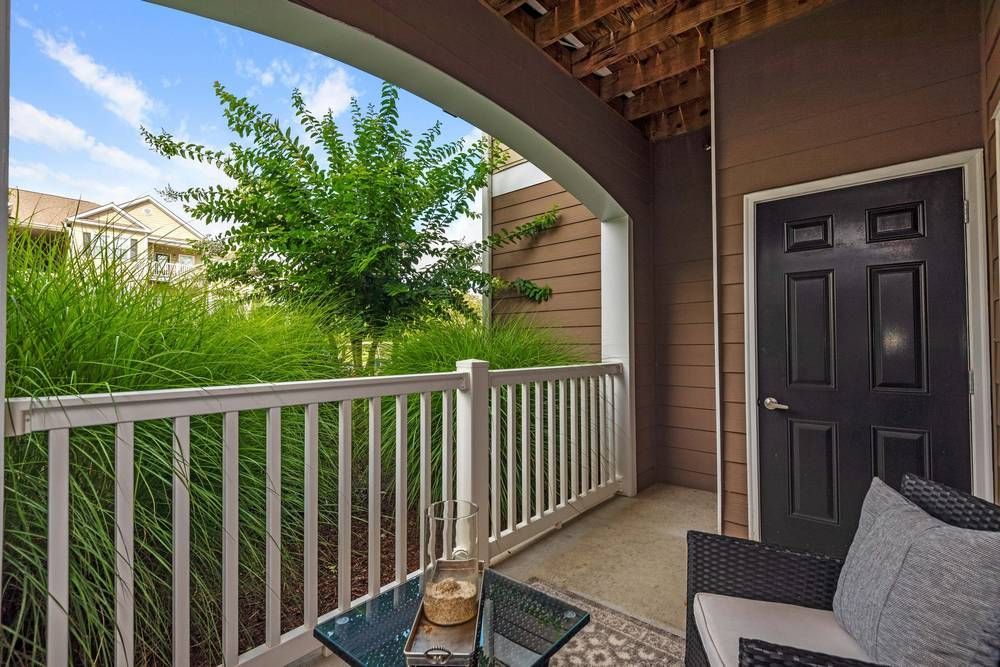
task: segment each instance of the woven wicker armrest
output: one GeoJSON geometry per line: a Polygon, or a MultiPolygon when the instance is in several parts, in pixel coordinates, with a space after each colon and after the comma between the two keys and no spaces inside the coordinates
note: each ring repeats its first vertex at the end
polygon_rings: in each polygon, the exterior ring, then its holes
{"type": "Polygon", "coordinates": [[[790,604],[822,609],[832,609],[832,603],[843,561],[835,558],[783,548],[752,541],[694,531],[690,531],[687,536],[688,552],[687,583],[687,665],[706,665],[707,661],[695,623],[693,611],[694,596],[701,592],[790,604]]]}
{"type": "Polygon", "coordinates": [[[761,640],[741,638],[739,660],[740,667],[876,667],[874,663],[813,652],[802,649],[769,643],[761,640]]]}

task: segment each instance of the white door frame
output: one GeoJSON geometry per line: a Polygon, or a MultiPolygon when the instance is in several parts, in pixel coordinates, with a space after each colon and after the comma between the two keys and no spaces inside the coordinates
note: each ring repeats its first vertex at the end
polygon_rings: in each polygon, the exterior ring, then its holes
{"type": "Polygon", "coordinates": [[[961,167],[964,177],[964,196],[967,203],[966,246],[967,304],[969,335],[969,360],[974,380],[974,390],[970,394],[972,450],[972,482],[974,495],[992,500],[994,491],[991,413],[991,388],[987,284],[985,188],[982,149],[976,149],[815,181],[751,193],[744,196],[744,277],[746,420],[749,532],[751,539],[760,539],[760,504],[756,294],[756,205],[760,203],[961,167]]]}

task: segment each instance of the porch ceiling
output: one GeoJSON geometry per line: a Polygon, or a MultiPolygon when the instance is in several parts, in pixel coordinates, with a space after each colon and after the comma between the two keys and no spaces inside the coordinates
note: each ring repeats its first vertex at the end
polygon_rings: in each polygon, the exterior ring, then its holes
{"type": "Polygon", "coordinates": [[[806,14],[835,0],[481,0],[580,82],[654,141],[702,128],[710,123],[709,51],[737,41],[806,14]]]}

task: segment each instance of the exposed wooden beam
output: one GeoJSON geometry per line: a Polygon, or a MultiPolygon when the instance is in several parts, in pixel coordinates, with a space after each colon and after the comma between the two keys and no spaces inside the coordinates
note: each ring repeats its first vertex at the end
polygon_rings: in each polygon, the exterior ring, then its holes
{"type": "Polygon", "coordinates": [[[490,0],[490,3],[494,10],[502,16],[505,16],[525,4],[528,0],[490,0]]]}
{"type": "Polygon", "coordinates": [[[658,141],[706,127],[710,124],[711,119],[710,108],[710,101],[708,97],[688,102],[678,107],[653,115],[644,121],[644,132],[650,141],[658,141]]]}
{"type": "Polygon", "coordinates": [[[643,61],[629,63],[601,80],[600,97],[606,101],[630,91],[636,91],[644,87],[684,73],[706,64],[707,59],[699,38],[683,40],[676,47],[657,54],[643,61]]]}
{"type": "Polygon", "coordinates": [[[666,15],[664,9],[657,9],[642,18],[628,31],[622,35],[609,34],[600,38],[586,48],[578,50],[574,55],[573,75],[579,78],[663,42],[667,39],[688,31],[707,21],[738,8],[750,0],[703,0],[698,5],[666,15]]]}
{"type": "Polygon", "coordinates": [[[711,47],[717,48],[735,42],[772,27],[807,14],[831,2],[833,0],[754,0],[744,7],[716,18],[711,29],[705,33],[706,44],[701,44],[699,38],[683,40],[674,46],[644,61],[626,65],[601,81],[601,98],[607,100],[631,91],[638,91],[645,87],[678,75],[705,64],[707,60],[706,50],[711,47]]]}
{"type": "Polygon", "coordinates": [[[581,28],[609,14],[622,7],[632,3],[636,0],[562,0],[546,14],[538,18],[535,24],[534,40],[540,46],[545,47],[559,40],[562,36],[581,28]]]}
{"type": "Polygon", "coordinates": [[[633,97],[625,99],[623,113],[627,120],[633,121],[696,100],[710,96],[709,76],[706,70],[698,70],[687,76],[678,77],[649,87],[633,97]]]}

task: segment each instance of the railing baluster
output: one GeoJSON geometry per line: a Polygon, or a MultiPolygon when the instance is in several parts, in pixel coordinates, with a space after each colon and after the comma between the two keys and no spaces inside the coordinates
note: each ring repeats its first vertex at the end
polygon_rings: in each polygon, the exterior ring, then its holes
{"type": "Polygon", "coordinates": [[[558,407],[559,423],[558,427],[559,435],[559,507],[564,506],[567,501],[567,439],[566,400],[567,380],[560,380],[558,389],[559,403],[558,407]]]}
{"type": "Polygon", "coordinates": [[[396,440],[395,463],[396,488],[395,509],[395,573],[397,583],[405,582],[408,566],[406,561],[407,531],[407,426],[407,395],[396,395],[396,440]]]}
{"type": "MultiPolygon", "coordinates": [[[[453,496],[453,396],[452,390],[442,392],[442,489],[441,500],[451,500],[453,496]]],[[[446,523],[442,537],[444,553],[452,553],[452,539],[451,528],[446,523]]]]}
{"type": "Polygon", "coordinates": [[[556,477],[555,464],[555,409],[554,386],[552,381],[546,382],[547,394],[547,443],[548,447],[547,456],[547,477],[548,487],[547,508],[549,512],[554,511],[556,503],[555,500],[555,481],[556,477]]]}
{"type": "Polygon", "coordinates": [[[381,585],[381,412],[382,402],[381,397],[369,398],[369,405],[368,508],[368,593],[374,598],[379,594],[381,585]]]}
{"type": "Polygon", "coordinates": [[[69,663],[68,645],[69,641],[68,618],[69,594],[69,429],[54,429],[49,432],[48,443],[48,460],[49,472],[48,487],[48,601],[46,650],[48,667],[66,667],[69,663]]]}
{"type": "Polygon", "coordinates": [[[317,621],[318,613],[318,478],[319,469],[318,450],[319,408],[317,403],[307,404],[305,411],[304,499],[303,592],[303,623],[308,628],[314,627],[317,621]]]}
{"type": "Polygon", "coordinates": [[[442,488],[441,500],[449,500],[453,499],[453,429],[453,394],[451,390],[442,392],[442,488]]]}
{"type": "Polygon", "coordinates": [[[116,425],[115,468],[115,523],[116,545],[116,667],[131,667],[134,663],[134,466],[134,422],[124,422],[116,425]]]}
{"type": "Polygon", "coordinates": [[[612,483],[614,479],[614,472],[613,452],[611,448],[611,431],[610,424],[613,417],[613,411],[610,407],[611,395],[613,391],[613,384],[609,375],[601,375],[600,379],[602,386],[602,449],[603,453],[602,476],[602,484],[612,483]]]}
{"type": "Polygon", "coordinates": [[[340,401],[338,426],[339,434],[338,459],[338,561],[337,570],[338,612],[343,613],[350,609],[351,595],[352,525],[352,460],[353,448],[352,425],[352,400],[340,401]]]}
{"type": "Polygon", "coordinates": [[[530,480],[529,457],[530,420],[529,399],[530,385],[526,383],[521,385],[521,453],[521,523],[527,524],[530,517],[529,512],[530,480]]]}
{"type": "Polygon", "coordinates": [[[173,552],[172,556],[173,602],[173,664],[181,665],[190,664],[190,458],[190,417],[176,417],[173,422],[174,456],[175,463],[172,484],[172,494],[173,552]]]}
{"type": "Polygon", "coordinates": [[[618,462],[617,441],[617,425],[615,421],[617,416],[616,406],[616,381],[614,377],[609,376],[610,414],[609,424],[610,434],[610,450],[611,454],[610,473],[611,482],[616,482],[618,477],[618,471],[617,466],[618,462]]]}
{"type": "Polygon", "coordinates": [[[419,464],[419,505],[418,518],[420,529],[420,569],[424,570],[426,566],[426,551],[425,547],[427,538],[426,532],[427,528],[424,518],[430,502],[431,488],[430,472],[431,464],[431,422],[432,414],[431,393],[420,393],[419,452],[420,459],[419,464]]]}
{"type": "Polygon", "coordinates": [[[579,495],[579,438],[578,381],[575,379],[569,379],[569,399],[571,436],[570,439],[570,471],[571,481],[570,500],[575,500],[579,495]]]}
{"type": "Polygon", "coordinates": [[[507,513],[507,529],[513,531],[515,524],[515,513],[516,461],[515,462],[514,448],[516,437],[516,407],[516,385],[506,385],[507,413],[506,471],[507,513]]]}
{"type": "Polygon", "coordinates": [[[599,471],[600,461],[599,463],[600,441],[598,399],[598,385],[595,378],[591,377],[588,381],[590,386],[590,403],[591,407],[590,418],[590,429],[591,433],[590,446],[590,459],[591,463],[590,474],[590,487],[593,491],[598,488],[599,471]]]}
{"type": "Polygon", "coordinates": [[[590,423],[589,382],[588,378],[581,378],[580,383],[580,409],[581,413],[580,436],[580,482],[581,496],[587,495],[590,490],[589,482],[590,478],[590,459],[589,455],[590,447],[590,423]]]}
{"type": "Polygon", "coordinates": [[[500,387],[492,387],[490,403],[491,416],[490,435],[491,448],[490,453],[490,495],[491,534],[498,540],[501,533],[499,511],[500,507],[499,497],[499,475],[500,461],[499,457],[500,441],[500,387]]]}
{"type": "Polygon", "coordinates": [[[281,471],[281,408],[270,408],[267,413],[266,424],[266,522],[267,528],[266,547],[265,637],[266,645],[270,647],[276,646],[280,641],[281,615],[281,500],[282,494],[281,471]]]}
{"type": "Polygon", "coordinates": [[[234,667],[238,662],[238,648],[239,612],[238,605],[238,555],[239,517],[238,512],[239,484],[239,458],[238,454],[239,428],[239,412],[226,412],[223,421],[223,603],[222,610],[223,658],[225,667],[234,667]]]}
{"type": "Polygon", "coordinates": [[[535,494],[534,511],[537,518],[542,516],[544,507],[543,498],[543,455],[542,446],[544,435],[544,416],[542,400],[543,400],[542,386],[540,382],[536,382],[534,386],[535,408],[534,468],[535,474],[534,484],[535,494]]]}

